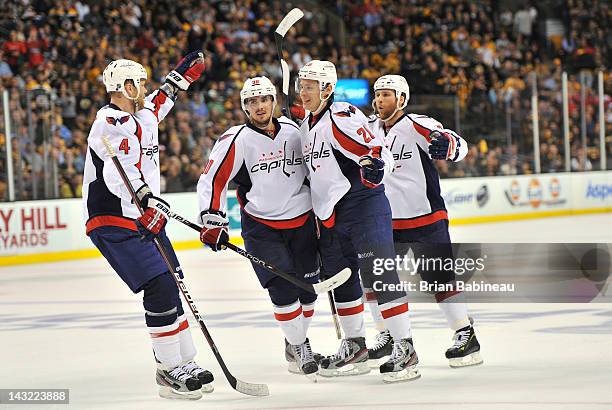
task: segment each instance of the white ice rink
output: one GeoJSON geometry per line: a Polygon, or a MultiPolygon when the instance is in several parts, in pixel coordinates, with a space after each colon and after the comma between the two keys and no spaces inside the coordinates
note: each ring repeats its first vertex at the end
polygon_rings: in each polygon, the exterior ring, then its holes
{"type": "MultiPolygon", "coordinates": [[[[444,356],[452,336],[436,304],[411,304],[413,331],[422,378],[412,382],[393,385],[383,384],[377,371],[361,377],[322,379],[316,384],[287,372],[283,352],[283,337],[273,320],[270,301],[245,260],[229,251],[218,254],[202,250],[179,252],[188,287],[226,363],[235,376],[244,381],[269,384],[271,396],[262,398],[247,397],[230,389],[195,321],[190,320],[192,332],[199,350],[198,362],[215,373],[215,392],[196,402],[167,401],[158,397],[150,342],[144,323],[140,296],[133,295],[102,258],[76,261],[0,268],[0,388],[70,388],[70,405],[57,405],[52,408],[176,409],[323,409],[351,408],[370,409],[447,409],[468,408],[597,409],[612,408],[612,307],[608,304],[483,304],[470,306],[485,363],[474,368],[450,369],[444,356]]],[[[452,240],[461,242],[612,242],[612,215],[607,214],[453,227],[452,240]]],[[[315,350],[328,355],[338,349],[326,297],[319,299],[309,337],[315,350]]],[[[369,325],[369,340],[376,333],[369,325]]],[[[26,405],[9,408],[25,409],[26,405]]],[[[31,408],[51,408],[37,405],[31,408]]]]}

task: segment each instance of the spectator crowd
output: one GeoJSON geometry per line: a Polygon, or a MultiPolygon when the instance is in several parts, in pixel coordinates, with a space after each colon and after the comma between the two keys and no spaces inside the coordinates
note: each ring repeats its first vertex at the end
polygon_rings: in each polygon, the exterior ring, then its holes
{"type": "MultiPolygon", "coordinates": [[[[339,78],[365,78],[372,84],[381,74],[400,73],[408,79],[413,97],[407,109],[436,116],[436,104],[423,103],[419,96],[433,96],[450,103],[452,108],[439,114],[447,127],[457,128],[471,145],[466,159],[459,164],[438,163],[442,177],[525,174],[534,172],[531,102],[533,78],[537,78],[541,172],[556,172],[565,170],[561,94],[561,72],[569,72],[569,103],[572,170],[597,169],[599,162],[599,121],[596,71],[605,69],[607,135],[611,136],[612,116],[610,61],[612,56],[612,6],[604,0],[559,0],[560,7],[545,7],[535,2],[523,2],[511,10],[502,8],[497,1],[431,0],[339,0],[326,2],[308,1],[299,5],[307,15],[286,38],[287,56],[294,72],[311,59],[328,59],[336,64],[339,78]],[[556,18],[563,26],[565,35],[547,35],[544,18],[556,18]],[[585,94],[586,147],[582,142],[580,95],[585,94]]],[[[178,99],[174,112],[159,125],[163,192],[193,191],[215,139],[227,128],[246,119],[240,109],[239,92],[246,78],[264,74],[280,85],[280,71],[272,32],[287,11],[298,4],[280,1],[226,0],[122,0],[4,0],[0,13],[0,89],[10,90],[9,113],[12,125],[14,169],[18,177],[19,199],[42,198],[51,194],[44,191],[44,174],[56,177],[58,197],[80,197],[88,131],[98,109],[108,102],[101,80],[102,69],[113,59],[128,58],[142,63],[149,73],[148,90],[158,87],[183,54],[196,49],[207,50],[214,58],[205,78],[178,99]]],[[[6,153],[0,149],[0,199],[6,200],[6,153]]],[[[606,152],[612,156],[612,139],[608,139],[606,152]]],[[[5,135],[0,132],[0,146],[4,147],[5,135]]]]}

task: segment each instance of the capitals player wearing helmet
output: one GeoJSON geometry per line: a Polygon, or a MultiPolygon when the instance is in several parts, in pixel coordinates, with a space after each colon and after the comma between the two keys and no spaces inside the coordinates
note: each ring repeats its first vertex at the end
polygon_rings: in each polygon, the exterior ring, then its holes
{"type": "MultiPolygon", "coordinates": [[[[411,247],[415,255],[422,253],[429,257],[452,257],[448,227],[448,216],[440,190],[439,176],[432,160],[461,161],[466,155],[468,150],[466,141],[452,130],[446,129],[436,120],[424,115],[403,113],[410,96],[408,83],[404,77],[397,75],[386,75],[379,78],[374,85],[375,98],[372,104],[378,118],[370,122],[372,132],[383,139],[395,158],[394,170],[385,175],[385,190],[390,202],[393,215],[393,233],[397,254],[405,255],[411,247]]],[[[446,317],[450,328],[455,332],[455,344],[445,352],[452,368],[482,363],[479,353],[480,347],[469,319],[464,295],[457,291],[436,293],[435,298],[446,317]]],[[[390,351],[391,343],[375,303],[370,307],[378,328],[383,331],[377,337],[379,343],[369,352],[372,358],[379,358],[390,351]]],[[[455,273],[450,270],[420,272],[422,279],[432,283],[449,283],[455,279],[455,273]]],[[[366,289],[366,296],[373,291],[366,289]]]]}
{"type": "Polygon", "coordinates": [[[374,276],[374,263],[382,258],[395,258],[391,225],[391,210],[381,182],[384,174],[393,169],[393,159],[382,139],[370,133],[366,116],[355,107],[347,103],[332,101],[337,79],[335,67],[330,61],[313,60],[299,70],[299,93],[305,109],[310,112],[301,125],[304,159],[308,167],[314,212],[321,221],[319,245],[322,263],[322,273],[332,276],[348,266],[353,273],[349,280],[334,290],[337,312],[345,336],[337,353],[322,360],[320,374],[326,376],[355,375],[369,372],[363,313],[362,291],[359,278],[371,289],[376,281],[380,285],[376,290],[384,321],[396,342],[395,355],[379,368],[386,382],[402,381],[418,377],[416,366],[418,360],[412,344],[405,292],[391,291],[388,285],[400,283],[395,269],[386,270],[379,276],[374,276]]]}
{"type": "Polygon", "coordinates": [[[171,245],[164,231],[165,219],[152,205],[157,201],[161,201],[158,138],[158,124],[169,112],[179,91],[187,89],[191,83],[199,78],[205,66],[202,53],[194,52],[185,57],[166,78],[166,82],[157,90],[146,96],[147,71],[140,63],[123,59],[111,62],[103,72],[103,81],[110,98],[110,103],[99,110],[88,137],[88,147],[83,182],[83,203],[87,234],[113,268],[134,293],[143,292],[143,303],[145,310],[145,320],[150,334],[158,369],[156,375],[160,396],[167,398],[200,399],[203,393],[212,391],[212,374],[199,367],[194,360],[196,351],[181,303],[177,285],[152,240],[156,235],[172,257],[175,267],[179,265],[171,245]],[[103,144],[102,137],[107,137],[113,147],[145,210],[141,216],[103,144]]]}
{"type": "MultiPolygon", "coordinates": [[[[242,108],[248,119],[247,123],[230,128],[217,140],[197,187],[202,228],[200,240],[216,251],[228,240],[226,210],[226,189],[232,179],[238,186],[237,195],[241,210],[241,227],[246,249],[250,253],[309,283],[317,283],[319,275],[317,252],[316,231],[309,188],[305,183],[307,172],[303,160],[299,130],[296,124],[285,117],[273,118],[276,102],[276,89],[267,77],[254,77],[245,82],[240,94],[242,108]]],[[[313,355],[307,333],[314,311],[316,296],[275,275],[258,265],[252,265],[261,284],[268,292],[273,306],[274,316],[286,339],[286,357],[289,362],[289,371],[315,377],[318,367],[313,355]]]]}

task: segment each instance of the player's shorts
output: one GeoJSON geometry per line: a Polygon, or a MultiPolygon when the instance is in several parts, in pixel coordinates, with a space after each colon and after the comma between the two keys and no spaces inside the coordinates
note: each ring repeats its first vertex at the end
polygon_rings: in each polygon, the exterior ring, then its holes
{"type": "MultiPolygon", "coordinates": [[[[93,229],[89,234],[91,240],[121,278],[134,293],[138,293],[147,282],[169,270],[161,255],[152,241],[142,241],[138,232],[124,228],[112,226],[104,226],[93,229]]],[[[179,266],[178,260],[164,229],[158,236],[175,267],[179,266]]]]}
{"type": "MultiPolygon", "coordinates": [[[[387,284],[395,284],[399,282],[395,269],[375,270],[378,261],[395,258],[395,251],[393,241],[391,210],[388,200],[384,193],[384,189],[379,188],[346,195],[335,205],[335,225],[329,229],[320,224],[320,241],[319,245],[322,263],[322,276],[328,276],[333,275],[348,267],[353,271],[359,270],[364,287],[372,289],[374,281],[380,281],[387,284]]],[[[383,303],[405,296],[405,292],[386,292],[386,296],[376,294],[383,303]]]]}
{"type": "MultiPolygon", "coordinates": [[[[444,261],[453,258],[453,252],[448,227],[448,220],[441,220],[426,226],[410,229],[393,230],[393,233],[396,251],[400,257],[411,251],[414,258],[424,257],[430,260],[438,259],[444,261]]],[[[421,278],[429,283],[448,283],[455,279],[455,275],[453,269],[444,269],[445,266],[451,266],[447,263],[430,263],[428,268],[420,269],[418,273],[420,274],[421,278]]]]}
{"type": "MultiPolygon", "coordinates": [[[[275,229],[253,219],[242,211],[241,216],[241,228],[246,250],[253,255],[275,266],[281,271],[294,274],[299,278],[309,283],[317,283],[319,279],[319,265],[318,261],[316,229],[312,213],[305,224],[298,228],[282,229],[275,229]]],[[[253,267],[262,287],[266,288],[269,281],[277,276],[259,265],[253,264],[253,267]]]]}

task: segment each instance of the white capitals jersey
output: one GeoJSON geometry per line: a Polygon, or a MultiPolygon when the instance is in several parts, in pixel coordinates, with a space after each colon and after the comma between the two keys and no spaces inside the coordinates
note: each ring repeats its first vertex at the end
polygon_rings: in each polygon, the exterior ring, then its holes
{"type": "Polygon", "coordinates": [[[144,108],[133,114],[121,110],[114,104],[107,105],[98,111],[87,140],[88,144],[83,181],[83,206],[87,233],[99,226],[117,226],[135,230],[133,219],[137,218],[140,214],[111,159],[102,140],[102,136],[107,136],[135,191],[147,184],[155,196],[160,196],[159,146],[158,141],[158,124],[167,114],[175,103],[161,90],[157,90],[146,97],[144,108]]]}
{"type": "Polygon", "coordinates": [[[468,149],[466,141],[451,130],[444,129],[441,123],[432,118],[423,115],[409,114],[401,117],[389,130],[385,130],[383,121],[377,118],[370,121],[370,126],[373,133],[384,138],[387,146],[393,155],[395,162],[393,170],[384,176],[385,192],[392,207],[393,229],[409,229],[429,225],[443,219],[448,219],[444,201],[441,195],[440,188],[439,175],[428,151],[430,142],[429,135],[431,131],[438,130],[447,132],[454,138],[449,147],[449,160],[457,162],[461,160],[466,156],[468,149]]]}
{"type": "Polygon", "coordinates": [[[296,228],[304,224],[312,207],[309,188],[305,183],[307,173],[301,152],[299,130],[296,124],[284,116],[273,120],[275,127],[274,135],[270,135],[250,124],[235,126],[226,131],[216,142],[204,171],[198,182],[197,191],[200,211],[213,210],[226,212],[227,204],[226,195],[228,183],[232,180],[238,185],[237,196],[240,206],[247,215],[260,222],[276,229],[296,228]]]}
{"type": "Polygon", "coordinates": [[[393,165],[393,159],[382,138],[374,135],[368,130],[368,119],[360,110],[348,103],[342,102],[334,102],[316,116],[310,115],[306,117],[301,126],[302,136],[302,148],[305,162],[308,168],[313,206],[315,213],[321,220],[324,225],[329,226],[333,225],[334,215],[334,207],[346,194],[371,189],[361,183],[359,160],[362,156],[367,155],[380,158],[385,162],[385,172],[389,172],[393,165]]]}

